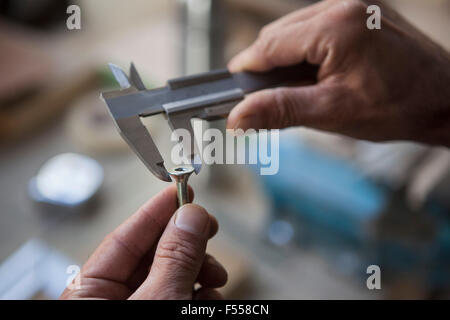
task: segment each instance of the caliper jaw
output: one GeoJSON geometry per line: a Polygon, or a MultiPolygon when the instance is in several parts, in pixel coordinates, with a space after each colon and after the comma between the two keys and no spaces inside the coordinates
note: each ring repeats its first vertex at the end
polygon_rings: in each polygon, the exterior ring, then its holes
{"type": "Polygon", "coordinates": [[[110,101],[116,97],[135,93],[139,90],[146,90],[146,89],[132,62],[130,69],[130,80],[123,70],[113,64],[109,64],[111,70],[122,90],[105,93],[102,93],[102,97],[108,106],[108,109],[118,130],[122,137],[146,166],[155,176],[164,181],[170,182],[171,179],[164,165],[164,161],[157,147],[147,129],[142,123],[139,114],[133,115],[122,114],[117,112],[118,108],[111,108],[110,101]]]}
{"type": "Polygon", "coordinates": [[[164,181],[170,182],[171,179],[167,170],[164,165],[164,161],[156,145],[150,135],[146,127],[143,125],[139,116],[130,116],[132,117],[118,119],[115,121],[121,135],[128,144],[150,171],[158,178],[164,181]]]}

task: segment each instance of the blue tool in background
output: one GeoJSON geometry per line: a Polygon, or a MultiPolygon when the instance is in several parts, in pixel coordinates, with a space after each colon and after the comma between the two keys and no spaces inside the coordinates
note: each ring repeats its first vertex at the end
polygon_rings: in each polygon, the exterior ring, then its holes
{"type": "Polygon", "coordinates": [[[313,147],[298,137],[281,134],[280,139],[279,172],[274,175],[259,175],[261,164],[252,167],[265,192],[271,203],[271,216],[267,230],[269,239],[275,244],[294,243],[303,247],[312,247],[326,253],[335,265],[342,263],[346,273],[350,270],[359,275],[366,276],[366,266],[373,264],[379,264],[387,278],[395,279],[397,275],[404,273],[420,274],[431,287],[450,284],[450,276],[446,270],[450,270],[450,220],[427,212],[414,212],[406,207],[403,193],[365,175],[359,167],[351,162],[313,147]]]}

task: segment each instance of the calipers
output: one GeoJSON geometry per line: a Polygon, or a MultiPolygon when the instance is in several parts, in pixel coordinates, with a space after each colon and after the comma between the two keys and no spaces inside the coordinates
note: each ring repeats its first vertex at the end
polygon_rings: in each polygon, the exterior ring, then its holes
{"type": "Polygon", "coordinates": [[[293,66],[277,68],[263,73],[247,72],[231,73],[225,69],[168,80],[165,87],[147,90],[133,63],[130,65],[129,77],[122,69],[110,63],[110,69],[122,89],[101,94],[121,135],[142,161],[155,176],[164,181],[171,181],[170,176],[164,165],[164,160],[149,133],[139,118],[164,113],[172,130],[182,128],[187,130],[191,135],[192,142],[187,146],[183,146],[188,152],[188,158],[197,175],[201,168],[201,159],[195,142],[191,119],[196,118],[207,120],[213,120],[227,116],[233,107],[249,93],[263,89],[286,85],[312,83],[316,81],[318,66],[304,63],[293,66]]]}

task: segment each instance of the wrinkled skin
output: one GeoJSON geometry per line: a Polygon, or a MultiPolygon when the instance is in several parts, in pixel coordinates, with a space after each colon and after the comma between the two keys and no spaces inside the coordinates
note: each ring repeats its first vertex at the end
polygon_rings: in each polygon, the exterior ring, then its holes
{"type": "Polygon", "coordinates": [[[320,67],[317,85],[269,89],[248,95],[229,115],[227,127],[231,129],[268,129],[295,126],[304,126],[374,141],[406,140],[450,146],[450,54],[437,45],[388,7],[381,5],[381,30],[369,30],[366,26],[366,21],[369,16],[366,12],[367,6],[364,2],[356,0],[327,0],[292,13],[264,27],[253,44],[230,61],[228,68],[233,72],[245,70],[254,71],[265,71],[278,66],[288,66],[305,60],[320,67]]]}
{"type": "Polygon", "coordinates": [[[63,293],[59,299],[220,299],[222,295],[214,289],[223,286],[227,280],[227,274],[224,268],[212,257],[205,254],[207,242],[218,230],[217,220],[202,208],[193,204],[188,204],[177,210],[176,205],[176,186],[171,186],[158,194],[147,202],[133,215],[106,237],[84,265],[80,273],[70,286],[63,293]],[[197,222],[203,225],[200,232],[191,232],[190,228],[181,228],[176,225],[181,211],[187,209],[194,216],[197,222]],[[193,290],[194,283],[200,283],[201,289],[193,290]]]}

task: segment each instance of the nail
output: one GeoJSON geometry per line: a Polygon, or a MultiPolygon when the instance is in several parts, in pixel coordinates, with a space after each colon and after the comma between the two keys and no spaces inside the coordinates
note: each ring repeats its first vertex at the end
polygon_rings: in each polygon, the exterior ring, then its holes
{"type": "Polygon", "coordinates": [[[187,204],[180,207],[177,211],[175,219],[175,225],[179,228],[185,231],[195,234],[199,235],[203,235],[205,231],[209,218],[206,212],[195,205],[187,204]]]}

